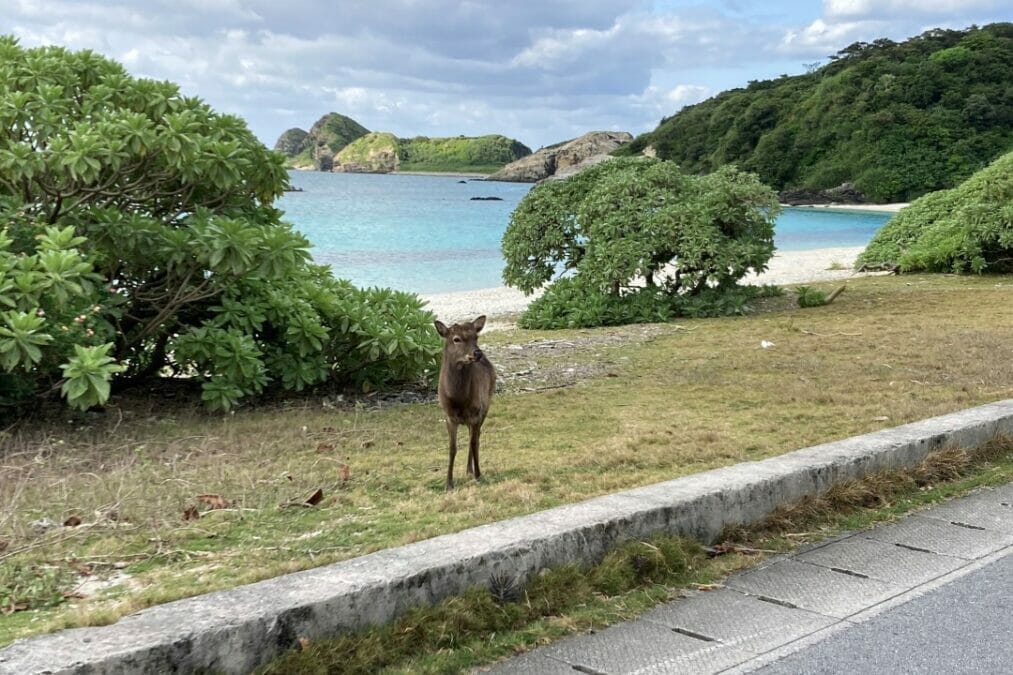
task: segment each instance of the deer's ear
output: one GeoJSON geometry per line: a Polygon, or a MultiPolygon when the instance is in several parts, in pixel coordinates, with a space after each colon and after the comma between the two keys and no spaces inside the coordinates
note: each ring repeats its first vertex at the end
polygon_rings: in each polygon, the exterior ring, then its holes
{"type": "Polygon", "coordinates": [[[476,333],[480,332],[483,328],[486,322],[486,317],[487,316],[483,315],[478,317],[472,322],[474,329],[476,333]]]}
{"type": "Polygon", "coordinates": [[[447,326],[442,322],[438,320],[435,320],[434,323],[437,331],[441,337],[446,337],[448,330],[447,326]]]}

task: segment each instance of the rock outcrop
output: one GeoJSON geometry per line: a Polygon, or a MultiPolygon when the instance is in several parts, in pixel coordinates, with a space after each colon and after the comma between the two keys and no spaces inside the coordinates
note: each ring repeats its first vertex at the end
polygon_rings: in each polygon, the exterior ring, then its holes
{"type": "Polygon", "coordinates": [[[623,145],[632,141],[632,135],[626,132],[597,131],[585,134],[575,139],[544,148],[509,164],[499,171],[489,176],[487,180],[515,182],[537,182],[550,179],[558,179],[566,177],[609,158],[612,152],[623,145]]]}
{"type": "Polygon", "coordinates": [[[305,130],[298,128],[291,128],[282,133],[274,146],[274,150],[288,157],[293,157],[303,151],[306,146],[306,140],[309,134],[305,130]]]}
{"type": "Polygon", "coordinates": [[[334,156],[350,143],[369,133],[368,129],[349,117],[332,112],[323,116],[313,125],[308,133],[297,128],[291,129],[283,133],[275,145],[275,149],[289,157],[291,166],[298,168],[310,168],[323,171],[332,171],[334,156]]]}

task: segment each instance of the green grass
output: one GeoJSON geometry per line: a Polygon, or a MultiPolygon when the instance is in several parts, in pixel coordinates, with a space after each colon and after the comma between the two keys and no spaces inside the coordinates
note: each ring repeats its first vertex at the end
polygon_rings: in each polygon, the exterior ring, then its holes
{"type": "Polygon", "coordinates": [[[319,396],[217,416],[202,412],[185,390],[167,388],[117,397],[101,414],[80,415],[61,410],[0,432],[0,564],[68,569],[78,582],[113,577],[109,588],[51,607],[0,616],[0,643],[65,626],[103,623],[150,605],[328,563],[505,518],[747,460],[754,460],[1011,396],[1013,392],[1013,314],[1008,311],[1013,283],[1010,277],[903,276],[854,280],[832,305],[800,310],[791,297],[764,299],[761,313],[742,318],[681,321],[677,324],[550,332],[511,330],[487,333],[483,342],[504,383],[483,431],[482,484],[467,479],[459,456],[457,490],[445,493],[446,436],[436,403],[379,407],[372,396],[353,406],[319,396]],[[45,518],[58,524],[77,514],[84,524],[37,532],[32,524],[45,518]],[[316,507],[279,508],[279,504],[305,499],[320,487],[324,498],[316,507]],[[213,511],[196,496],[220,494],[230,508],[213,511]],[[183,518],[190,507],[198,508],[200,519],[183,518]],[[775,342],[775,348],[760,349],[760,340],[775,342]]]}

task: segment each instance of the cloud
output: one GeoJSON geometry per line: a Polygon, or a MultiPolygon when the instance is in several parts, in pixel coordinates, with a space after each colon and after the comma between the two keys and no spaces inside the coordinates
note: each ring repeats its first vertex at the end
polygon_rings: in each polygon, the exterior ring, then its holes
{"type": "Polygon", "coordinates": [[[894,16],[900,15],[913,16],[934,14],[939,15],[951,15],[974,11],[1000,10],[1004,7],[1008,9],[1008,3],[997,0],[824,0],[824,14],[830,18],[856,18],[894,16]]]}
{"type": "Polygon", "coordinates": [[[242,116],[269,145],[290,126],[307,127],[329,110],[348,114],[370,128],[405,135],[449,135],[500,132],[534,146],[545,145],[595,129],[619,129],[639,133],[654,128],[658,119],[702,98],[770,73],[800,71],[803,62],[831,54],[857,40],[902,39],[933,25],[983,23],[1001,4],[985,0],[828,0],[806,12],[782,1],[728,0],[713,4],[660,0],[542,0],[538,2],[503,2],[499,0],[372,0],[368,2],[321,0],[24,0],[6,0],[2,31],[15,33],[25,45],[60,44],[76,49],[88,47],[124,63],[134,75],[173,80],[189,95],[201,96],[217,109],[242,116]]]}

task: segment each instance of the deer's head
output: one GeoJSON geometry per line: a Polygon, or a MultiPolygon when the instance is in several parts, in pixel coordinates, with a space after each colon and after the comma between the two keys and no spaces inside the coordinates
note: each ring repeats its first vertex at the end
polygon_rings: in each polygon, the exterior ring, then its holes
{"type": "Polygon", "coordinates": [[[470,322],[456,323],[448,327],[442,322],[437,320],[433,323],[444,342],[444,363],[460,366],[469,365],[485,358],[483,353],[478,345],[478,336],[485,324],[487,318],[483,315],[470,322]]]}

